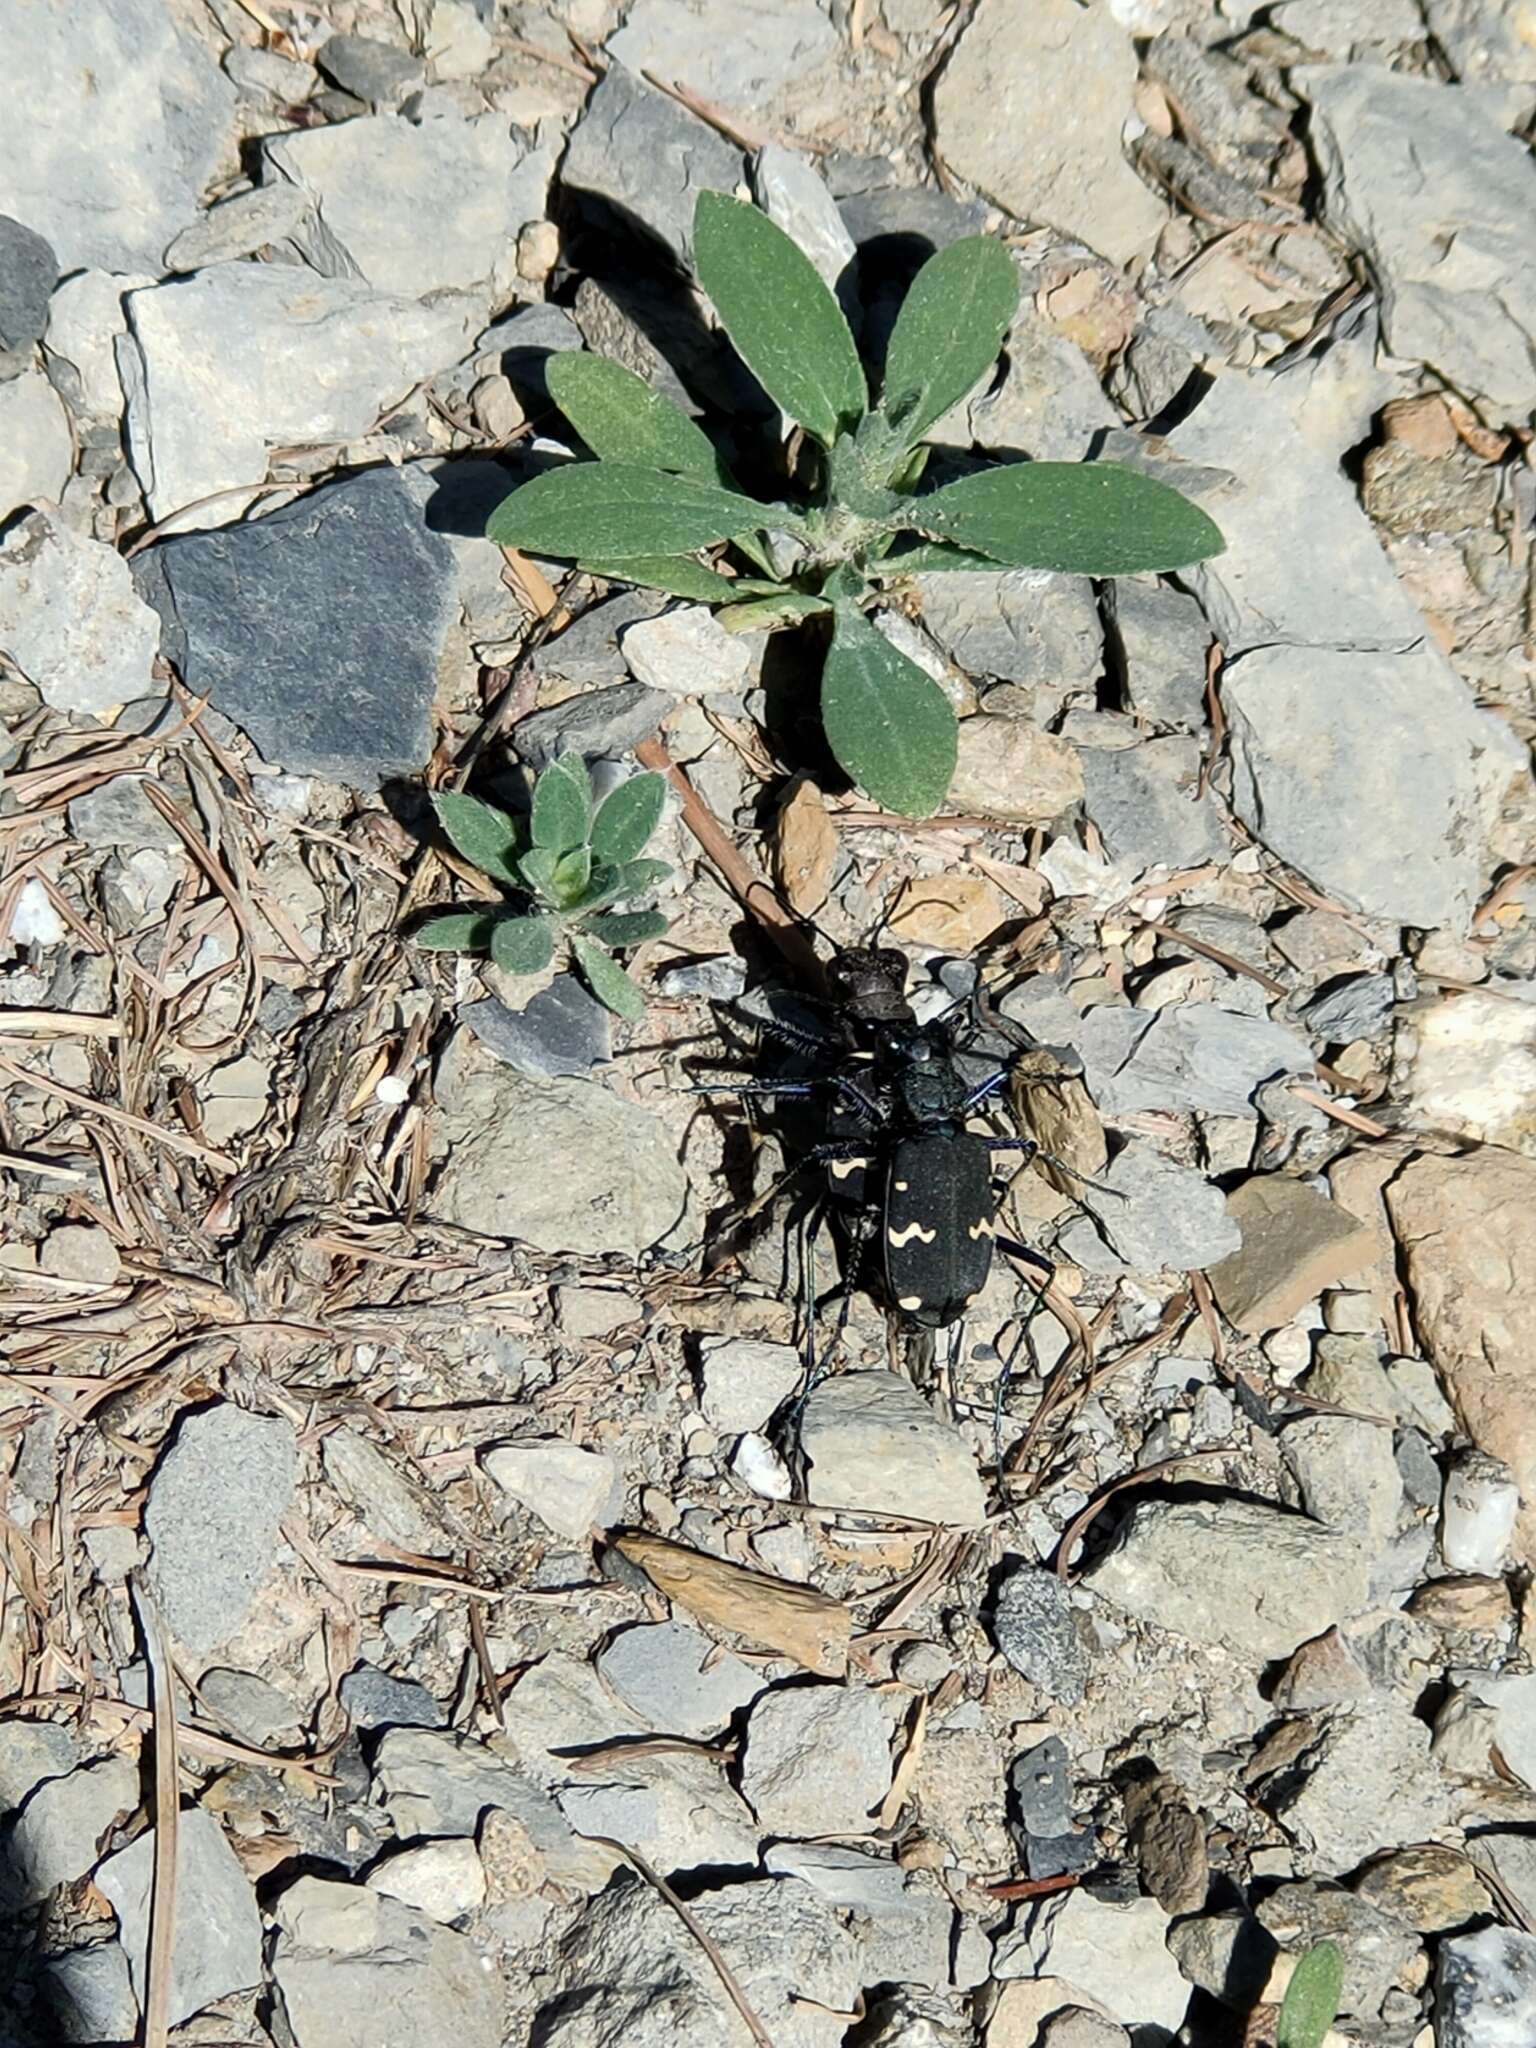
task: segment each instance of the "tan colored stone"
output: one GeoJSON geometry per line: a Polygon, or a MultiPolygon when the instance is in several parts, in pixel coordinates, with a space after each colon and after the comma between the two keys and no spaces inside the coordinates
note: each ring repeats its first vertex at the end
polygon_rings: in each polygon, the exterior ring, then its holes
{"type": "Polygon", "coordinates": [[[1112,2016],[1063,1978],[1052,1977],[1012,1979],[1004,1984],[985,2034],[986,2048],[1041,2048],[1047,2023],[1053,2015],[1071,2009],[1087,2011],[1112,2022],[1112,2016]]]}
{"type": "Polygon", "coordinates": [[[1446,1131],[1509,1148],[1536,1159],[1536,1004],[1514,1001],[1493,990],[1473,990],[1444,996],[1415,1017],[1416,1045],[1409,1067],[1409,1104],[1417,1127],[1446,1131]]]}
{"type": "Polygon", "coordinates": [[[1402,1848],[1366,1867],[1353,1889],[1374,1906],[1425,1934],[1454,1930],[1491,1911],[1490,1895],[1465,1855],[1430,1842],[1402,1848]]]}
{"type": "Polygon", "coordinates": [[[1396,1247],[1383,1196],[1383,1188],[1412,1156],[1412,1146],[1402,1142],[1388,1142],[1345,1154],[1329,1168],[1329,1184],[1336,1203],[1372,1231],[1374,1256],[1363,1276],[1376,1309],[1388,1331],[1396,1329],[1393,1319],[1399,1286],[1396,1264],[1396,1247]]]}
{"type": "Polygon", "coordinates": [[[1010,914],[997,890],[982,877],[964,872],[919,879],[903,892],[898,908],[889,919],[889,930],[904,944],[926,945],[961,953],[970,952],[997,930],[1010,914]]]}
{"type": "Polygon", "coordinates": [[[809,780],[801,780],[779,810],[774,825],[773,854],[776,880],[793,908],[811,916],[826,902],[838,853],[839,841],[819,789],[809,780]]]}
{"type": "Polygon", "coordinates": [[[1274,1704],[1283,1711],[1305,1711],[1345,1704],[1370,1692],[1370,1680],[1336,1627],[1298,1647],[1275,1685],[1274,1704]]]}
{"type": "Polygon", "coordinates": [[[1228,1209],[1244,1233],[1242,1246],[1210,1269],[1209,1278],[1223,1314],[1235,1328],[1257,1336],[1286,1322],[1325,1289],[1355,1274],[1372,1262],[1375,1246],[1369,1229],[1301,1181],[1278,1175],[1249,1178],[1228,1197],[1228,1209]]]}
{"type": "Polygon", "coordinates": [[[1536,1160],[1486,1146],[1456,1158],[1425,1155],[1406,1167],[1385,1194],[1404,1262],[1419,1333],[1462,1426],[1477,1447],[1510,1467],[1523,1500],[1514,1547],[1522,1563],[1536,1563],[1536,1160]]]}
{"type": "Polygon", "coordinates": [[[962,720],[959,727],[957,763],[946,806],[951,810],[979,812],[987,816],[1022,823],[1048,823],[1082,798],[1084,790],[1082,768],[1076,752],[1067,742],[1024,720],[982,714],[962,720]]]}
{"type": "Polygon", "coordinates": [[[1416,1619],[1437,1628],[1461,1631],[1498,1632],[1513,1620],[1513,1606],[1508,1588],[1503,1579],[1470,1575],[1429,1581],[1417,1589],[1408,1604],[1408,1612],[1416,1619]]]}
{"type": "Polygon", "coordinates": [[[98,1285],[112,1285],[119,1277],[121,1269],[117,1248],[108,1232],[98,1226],[66,1224],[54,1228],[43,1243],[39,1255],[39,1265],[43,1271],[55,1276],[98,1285]]]}

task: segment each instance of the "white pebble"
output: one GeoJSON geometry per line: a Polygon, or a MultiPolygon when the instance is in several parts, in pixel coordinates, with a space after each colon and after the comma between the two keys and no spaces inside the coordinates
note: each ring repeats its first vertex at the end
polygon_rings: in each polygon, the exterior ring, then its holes
{"type": "Polygon", "coordinates": [[[1447,1475],[1442,1496],[1441,1553],[1450,1570],[1486,1576],[1498,1576],[1505,1567],[1519,1509],[1519,1493],[1508,1467],[1476,1450],[1458,1454],[1447,1475]]]}
{"type": "Polygon", "coordinates": [[[12,916],[9,937],[16,947],[32,945],[50,946],[58,944],[65,936],[65,925],[49,896],[40,878],[33,876],[24,883],[19,893],[12,916]]]}
{"type": "Polygon", "coordinates": [[[748,1432],[739,1439],[731,1461],[732,1472],[760,1497],[777,1500],[787,1500],[792,1492],[791,1475],[782,1457],[764,1437],[756,1432],[748,1432]]]}
{"type": "Polygon", "coordinates": [[[410,1089],[408,1080],[400,1076],[386,1075],[380,1079],[375,1088],[375,1098],[379,1103],[389,1106],[399,1106],[406,1102],[409,1096],[410,1089]]]}

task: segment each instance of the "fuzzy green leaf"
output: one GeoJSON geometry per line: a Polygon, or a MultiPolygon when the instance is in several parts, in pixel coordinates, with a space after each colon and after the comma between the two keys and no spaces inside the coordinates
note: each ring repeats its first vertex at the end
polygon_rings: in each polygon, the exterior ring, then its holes
{"type": "Polygon", "coordinates": [[[774,631],[798,624],[808,616],[830,609],[828,601],[819,596],[785,589],[775,595],[730,605],[716,614],[717,623],[729,632],[774,631]]]}
{"type": "Polygon", "coordinates": [[[563,754],[537,777],[532,803],[531,830],[534,847],[562,854],[586,842],[591,820],[591,786],[585,763],[577,754],[563,754]]]}
{"type": "Polygon", "coordinates": [[[585,571],[611,580],[655,588],[673,596],[714,605],[730,604],[745,590],[770,587],[724,576],[686,555],[635,556],[613,561],[583,559],[580,565],[585,571]]]}
{"type": "Polygon", "coordinates": [[[592,875],[592,854],[590,846],[582,845],[560,856],[553,871],[552,890],[556,904],[561,910],[572,910],[581,905],[589,891],[592,875]]]}
{"type": "Polygon", "coordinates": [[[731,481],[712,442],[680,408],[635,373],[604,357],[577,351],[552,354],[545,368],[550,393],[595,456],[698,477],[728,485],[731,481]]]}
{"type": "Polygon", "coordinates": [[[519,823],[507,814],[477,798],[455,792],[442,792],[433,796],[433,807],[441,826],[456,850],[487,876],[515,885],[518,881],[517,857],[524,837],[519,823]]]}
{"type": "Polygon", "coordinates": [[[1337,2015],[1342,1994],[1344,1965],[1342,1953],[1335,1943],[1326,1940],[1316,1943],[1299,1961],[1285,1993],[1278,2022],[1276,2048],[1319,2048],[1337,2015]]]}
{"type": "Polygon", "coordinates": [[[617,949],[633,946],[663,936],[669,928],[670,920],[658,910],[592,916],[586,923],[586,930],[605,945],[617,949]]]}
{"type": "Polygon", "coordinates": [[[534,478],[512,493],[492,514],[485,530],[493,542],[570,560],[617,563],[634,557],[687,555],[700,548],[767,525],[795,524],[782,507],[769,507],[703,479],[677,475],[639,464],[607,460],[570,463],[534,478]]]}
{"type": "Polygon", "coordinates": [[[1027,462],[999,466],[971,475],[904,506],[899,523],[980,553],[998,564],[1102,577],[1181,567],[1220,552],[1226,543],[1211,518],[1177,491],[1127,466],[1104,462],[1027,462]]]}
{"type": "Polygon", "coordinates": [[[555,873],[560,856],[553,848],[536,848],[524,853],[518,864],[523,884],[539,899],[552,905],[555,901],[555,873]]]}
{"type": "Polygon", "coordinates": [[[497,922],[491,937],[491,955],[497,966],[511,975],[526,975],[540,972],[551,963],[557,922],[545,914],[502,919],[497,922]]]}
{"type": "Polygon", "coordinates": [[[867,410],[867,388],[858,353],[841,308],[807,256],[758,208],[718,192],[700,192],[694,214],[694,267],[733,344],[770,398],[825,446],[830,446],[841,428],[852,427],[867,410]]]}
{"type": "Polygon", "coordinates": [[[595,859],[618,866],[640,857],[661,818],[666,792],[666,780],[660,773],[646,772],[630,777],[611,791],[599,807],[591,829],[591,846],[595,859]]]}
{"type": "Polygon", "coordinates": [[[953,777],[958,750],[955,714],[939,687],[871,625],[853,605],[838,604],[833,638],[823,666],[822,717],[832,752],[854,781],[883,807],[914,818],[928,816],[938,809],[953,777]]]}
{"type": "Polygon", "coordinates": [[[967,395],[995,361],[1019,300],[1018,274],[1007,248],[996,239],[980,236],[961,239],[940,250],[920,269],[897,316],[886,357],[882,410],[909,444],[918,440],[949,408],[967,395]]]}
{"type": "Polygon", "coordinates": [[[415,944],[429,950],[460,951],[483,951],[490,942],[496,913],[490,908],[444,914],[427,921],[412,934],[415,944]]]}
{"type": "Polygon", "coordinates": [[[583,975],[596,998],[608,1009],[629,1020],[637,1020],[644,1014],[645,1000],[641,991],[628,975],[595,940],[574,932],[571,937],[572,950],[583,975]]]}
{"type": "Polygon", "coordinates": [[[642,858],[624,863],[616,873],[617,896],[621,898],[635,896],[653,888],[674,871],[670,862],[654,858],[642,858]]]}

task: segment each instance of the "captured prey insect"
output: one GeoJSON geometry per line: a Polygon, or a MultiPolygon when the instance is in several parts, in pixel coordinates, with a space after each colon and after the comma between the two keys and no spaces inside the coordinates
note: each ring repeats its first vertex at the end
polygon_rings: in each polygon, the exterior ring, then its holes
{"type": "Polygon", "coordinates": [[[1048,1264],[1026,1246],[997,1235],[991,1160],[1001,1152],[1030,1156],[1039,1149],[1025,1136],[994,1136],[971,1128],[968,1120],[1004,1087],[1012,1069],[1007,1061],[972,1080],[963,1065],[962,1033],[956,1011],[920,1023],[906,995],[907,962],[901,951],[879,947],[842,950],[826,966],[831,1027],[825,1031],[773,1020],[759,1020],[763,1032],[796,1048],[810,1069],[798,1077],[703,1088],[700,1093],[819,1098],[826,1104],[820,1137],[793,1170],[824,1165],[830,1207],[843,1224],[849,1285],[861,1277],[911,1326],[934,1331],[953,1323],[985,1285],[997,1245],[1049,1273],[1048,1264]]]}

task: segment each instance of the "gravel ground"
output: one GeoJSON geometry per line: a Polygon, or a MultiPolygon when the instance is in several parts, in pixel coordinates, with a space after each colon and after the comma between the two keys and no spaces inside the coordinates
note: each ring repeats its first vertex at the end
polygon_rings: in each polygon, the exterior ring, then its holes
{"type": "Polygon", "coordinates": [[[1335,2048],[1527,2048],[1536,2020],[1536,807],[1529,778],[1536,60],[1523,0],[1199,1],[415,0],[404,6],[0,0],[14,114],[0,137],[0,1825],[0,2048],[141,2041],[268,2048],[1261,2048],[1295,1959],[1326,1936],[1346,1959],[1335,2048]],[[541,366],[582,345],[618,358],[713,421],[761,419],[685,275],[694,196],[751,192],[823,262],[872,339],[922,254],[978,230],[1007,238],[1023,290],[999,371],[940,425],[948,446],[1139,461],[1209,509],[1229,547],[1185,577],[928,576],[890,594],[880,625],[942,682],[961,716],[960,767],[941,815],[909,825],[828,776],[795,708],[796,643],[725,634],[703,610],[506,557],[481,537],[486,513],[560,437],[541,366]],[[898,943],[924,1017],[973,987],[1050,1060],[998,1116],[1053,1154],[1012,1178],[1001,1220],[1054,1274],[1000,1256],[964,1318],[926,1347],[894,1326],[821,1255],[823,1377],[804,1401],[803,1275],[777,1117],[689,1087],[763,1062],[750,1011],[795,986],[760,875],[832,945],[898,943]],[[611,1020],[567,974],[521,979],[409,944],[415,914],[484,893],[429,828],[425,794],[476,761],[478,789],[512,803],[564,743],[612,783],[643,757],[676,764],[700,802],[663,820],[670,933],[639,952],[646,1020],[611,1020]]]}

